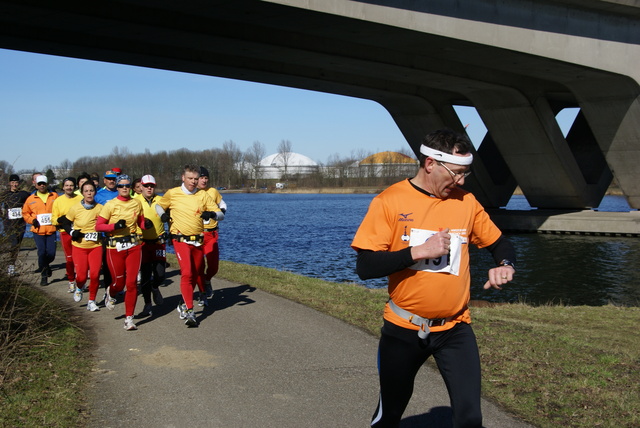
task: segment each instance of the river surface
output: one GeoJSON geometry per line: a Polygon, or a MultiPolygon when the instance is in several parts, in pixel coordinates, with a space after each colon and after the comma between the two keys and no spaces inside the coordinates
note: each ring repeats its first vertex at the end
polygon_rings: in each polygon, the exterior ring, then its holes
{"type": "MultiPolygon", "coordinates": [[[[349,246],[374,194],[264,194],[230,193],[223,196],[229,207],[225,220],[220,224],[220,251],[222,260],[267,267],[336,282],[354,282],[371,288],[386,287],[386,279],[360,280],[355,273],[355,253],[349,246]]],[[[636,266],[640,256],[640,238],[536,234],[508,234],[517,249],[518,258],[516,280],[502,290],[482,290],[487,271],[494,263],[488,251],[471,248],[472,298],[497,302],[525,301],[534,304],[553,302],[577,305],[601,305],[609,303],[635,305],[640,304],[640,274],[636,266]]],[[[598,209],[602,211],[628,211],[629,207],[623,197],[607,196],[598,209]]],[[[514,195],[507,209],[530,209],[524,197],[514,195]]]]}
{"type": "MultiPolygon", "coordinates": [[[[349,246],[374,194],[314,194],[228,193],[223,196],[229,207],[225,218],[220,225],[220,251],[222,260],[271,268],[336,282],[353,282],[372,288],[386,287],[386,278],[361,281],[355,273],[355,253],[349,246]]],[[[496,302],[561,303],[575,305],[601,305],[609,303],[636,306],[640,304],[640,271],[637,266],[640,259],[640,237],[617,237],[543,234],[508,234],[516,249],[518,260],[515,280],[501,290],[482,290],[488,269],[495,264],[489,252],[470,246],[472,284],[472,299],[496,302]]],[[[606,196],[598,211],[630,211],[625,198],[620,196],[606,196]]],[[[524,197],[515,195],[507,205],[507,209],[522,210],[531,209],[524,197]]]]}

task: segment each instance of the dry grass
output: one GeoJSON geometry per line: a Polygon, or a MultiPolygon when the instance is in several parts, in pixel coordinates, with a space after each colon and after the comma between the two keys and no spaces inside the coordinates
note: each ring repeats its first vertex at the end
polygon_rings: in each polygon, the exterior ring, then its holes
{"type": "Polygon", "coordinates": [[[82,425],[83,391],[92,363],[86,355],[89,345],[82,330],[76,327],[62,308],[35,289],[21,284],[15,279],[0,275],[0,427],[73,427],[82,425]]]}

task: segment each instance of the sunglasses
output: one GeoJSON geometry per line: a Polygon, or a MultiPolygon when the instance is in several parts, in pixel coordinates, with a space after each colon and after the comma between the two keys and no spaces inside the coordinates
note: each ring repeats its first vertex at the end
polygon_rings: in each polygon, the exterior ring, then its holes
{"type": "Polygon", "coordinates": [[[157,187],[153,184],[143,184],[142,186],[146,188],[154,188],[157,187]]]}
{"type": "Polygon", "coordinates": [[[131,188],[131,184],[119,184],[118,183],[117,188],[131,188]]]}
{"type": "Polygon", "coordinates": [[[45,185],[48,183],[44,182],[41,182],[37,183],[37,185],[45,185]]]}

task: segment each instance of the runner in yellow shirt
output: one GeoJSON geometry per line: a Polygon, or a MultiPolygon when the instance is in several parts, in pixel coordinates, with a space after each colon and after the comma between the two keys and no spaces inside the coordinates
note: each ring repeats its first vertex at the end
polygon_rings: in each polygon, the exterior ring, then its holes
{"type": "MultiPolygon", "coordinates": [[[[204,276],[204,290],[200,288],[199,306],[208,306],[208,299],[213,298],[213,289],[211,283],[211,279],[217,274],[219,266],[219,247],[218,243],[219,235],[219,223],[215,220],[204,221],[204,249],[206,265],[204,276]]],[[[205,167],[200,166],[200,176],[198,182],[198,188],[203,191],[209,194],[220,208],[226,216],[227,206],[218,190],[209,186],[209,172],[205,167]]]]}
{"type": "Polygon", "coordinates": [[[86,309],[92,312],[100,310],[95,301],[99,286],[100,271],[102,263],[102,255],[103,249],[101,239],[101,234],[96,231],[96,222],[103,206],[95,201],[96,187],[92,180],[85,180],[80,189],[81,197],[80,201],[71,207],[66,215],[69,222],[67,232],[72,240],[72,252],[76,275],[76,288],[74,292],[74,301],[81,302],[83,295],[84,287],[89,276],[89,298],[86,309]]]}
{"type": "Polygon", "coordinates": [[[182,185],[168,190],[158,203],[156,209],[162,220],[166,222],[170,220],[170,232],[175,252],[179,262],[181,273],[180,289],[184,302],[177,307],[181,319],[185,319],[185,324],[190,327],[194,327],[198,325],[193,309],[193,292],[196,285],[204,283],[204,253],[203,249],[204,235],[204,221],[212,220],[221,221],[225,216],[213,199],[206,193],[197,188],[199,176],[199,167],[192,165],[186,165],[183,170],[182,177],[182,185]]]}
{"type": "Polygon", "coordinates": [[[152,296],[156,305],[162,305],[164,301],[163,297],[158,287],[165,281],[166,251],[166,242],[167,238],[163,224],[155,208],[161,197],[155,194],[156,180],[152,175],[144,175],[140,181],[142,193],[135,196],[142,204],[144,217],[153,223],[153,227],[146,230],[138,230],[142,235],[142,256],[140,282],[145,305],[139,316],[152,316],[152,296]]]}
{"type": "Polygon", "coordinates": [[[76,282],[73,258],[72,257],[72,243],[71,236],[65,230],[64,225],[68,220],[66,215],[70,208],[81,200],[83,197],[75,193],[76,181],[74,177],[66,177],[62,183],[63,194],[54,201],[52,209],[52,219],[53,225],[57,227],[59,233],[62,246],[65,256],[66,275],[69,283],[68,292],[74,294],[76,287],[76,282]]]}

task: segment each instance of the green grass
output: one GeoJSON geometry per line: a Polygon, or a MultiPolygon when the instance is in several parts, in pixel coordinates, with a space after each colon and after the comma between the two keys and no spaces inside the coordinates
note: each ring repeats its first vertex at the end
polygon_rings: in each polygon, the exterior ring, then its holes
{"type": "MultiPolygon", "coordinates": [[[[535,426],[544,427],[640,427],[640,331],[637,326],[640,316],[640,308],[611,306],[597,307],[552,305],[535,307],[523,304],[509,304],[490,307],[472,307],[473,324],[478,340],[483,370],[483,392],[486,397],[535,426]]],[[[385,290],[370,290],[355,284],[338,284],[264,268],[222,261],[218,277],[235,282],[250,284],[260,289],[298,302],[340,319],[377,336],[382,322],[382,311],[388,296],[385,290]]]]}
{"type": "MultiPolygon", "coordinates": [[[[636,325],[640,318],[640,307],[577,307],[554,305],[534,307],[523,304],[508,304],[491,307],[472,307],[472,314],[483,366],[483,392],[485,396],[535,426],[542,427],[640,427],[640,333],[636,325]]],[[[0,278],[0,426],[38,427],[43,426],[83,427],[86,384],[93,362],[89,355],[91,344],[68,312],[42,294],[37,288],[9,285],[5,278],[0,278]]],[[[355,284],[338,284],[271,269],[222,261],[218,277],[237,283],[246,284],[300,303],[345,321],[375,336],[379,335],[383,306],[387,299],[386,291],[367,289],[355,284]]],[[[177,262],[171,254],[169,260],[175,269],[177,262]]]]}

